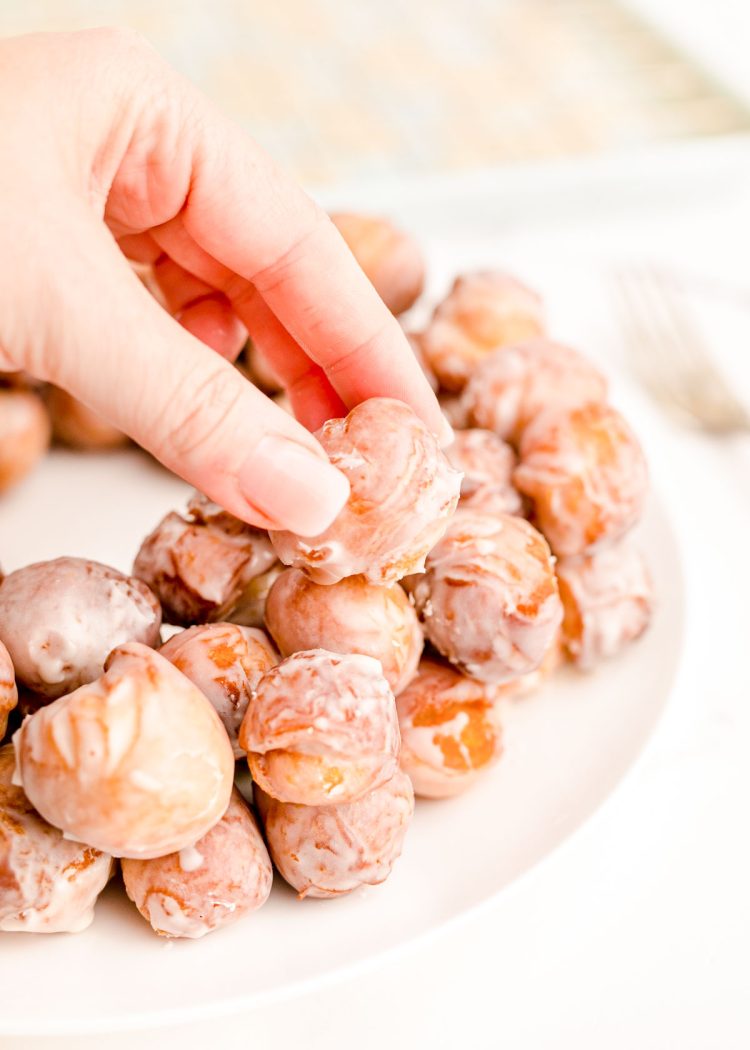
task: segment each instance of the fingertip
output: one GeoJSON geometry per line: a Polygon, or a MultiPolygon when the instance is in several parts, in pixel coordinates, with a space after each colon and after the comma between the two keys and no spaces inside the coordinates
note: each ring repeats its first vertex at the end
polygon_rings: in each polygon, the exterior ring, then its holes
{"type": "Polygon", "coordinates": [[[303,536],[315,536],[324,531],[334,520],[346,504],[350,491],[348,479],[323,456],[319,456],[309,448],[280,433],[265,433],[258,442],[238,472],[239,488],[252,513],[258,511],[279,530],[288,530],[303,536]]]}
{"type": "Polygon", "coordinates": [[[189,304],[174,316],[183,328],[229,361],[235,360],[247,340],[247,331],[234,312],[228,300],[218,292],[189,304]]]}

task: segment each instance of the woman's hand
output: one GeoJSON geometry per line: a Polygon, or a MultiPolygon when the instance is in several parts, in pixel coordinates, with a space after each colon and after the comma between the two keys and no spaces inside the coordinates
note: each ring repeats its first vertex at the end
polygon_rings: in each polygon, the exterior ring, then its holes
{"type": "Polygon", "coordinates": [[[348,485],[308,431],[371,395],[393,396],[406,402],[443,438],[448,427],[398,325],[371,287],[328,218],[255,143],[167,65],[138,36],[118,29],[74,34],[32,36],[0,41],[0,131],[4,148],[0,172],[0,370],[25,370],[65,388],[133,437],[168,466],[237,516],[262,527],[283,527],[311,536],[326,527],[347,499],[348,485]],[[246,328],[284,383],[301,425],[266,398],[231,366],[244,341],[246,328]],[[160,307],[134,274],[125,257],[152,264],[172,316],[160,307]]]}

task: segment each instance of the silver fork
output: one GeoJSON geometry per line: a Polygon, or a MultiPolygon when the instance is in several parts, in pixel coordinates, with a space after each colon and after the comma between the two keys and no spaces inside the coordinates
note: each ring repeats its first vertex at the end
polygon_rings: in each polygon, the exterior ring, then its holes
{"type": "Polygon", "coordinates": [[[653,267],[640,266],[619,269],[613,273],[612,283],[619,319],[633,366],[639,378],[662,405],[694,425],[718,435],[750,431],[750,413],[732,392],[713,361],[686,302],[677,302],[677,297],[667,278],[653,267]]]}

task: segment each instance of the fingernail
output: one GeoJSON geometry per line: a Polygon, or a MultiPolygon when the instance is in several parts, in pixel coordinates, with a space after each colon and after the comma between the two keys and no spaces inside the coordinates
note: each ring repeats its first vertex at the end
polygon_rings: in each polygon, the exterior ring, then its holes
{"type": "Polygon", "coordinates": [[[349,495],[349,483],[344,475],[327,461],[302,445],[281,435],[267,434],[262,438],[240,470],[238,480],[242,495],[252,506],[277,523],[279,529],[286,529],[304,536],[315,536],[327,528],[345,505],[349,495]]]}

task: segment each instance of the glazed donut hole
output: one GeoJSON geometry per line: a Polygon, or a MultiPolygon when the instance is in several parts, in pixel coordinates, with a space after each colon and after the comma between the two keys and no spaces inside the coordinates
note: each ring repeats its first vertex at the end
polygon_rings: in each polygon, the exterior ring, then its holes
{"type": "Polygon", "coordinates": [[[317,806],[353,801],[390,779],[397,767],[399,735],[395,701],[377,659],[357,654],[340,655],[319,649],[295,653],[267,672],[260,680],[239,732],[239,744],[247,754],[253,780],[263,791],[282,801],[317,806]]]}
{"type": "Polygon", "coordinates": [[[13,665],[7,649],[4,644],[0,641],[0,741],[6,733],[8,722],[8,717],[11,711],[15,709],[18,703],[18,693],[13,665]]]}
{"type": "Polygon", "coordinates": [[[390,584],[408,574],[421,571],[427,554],[442,534],[459,498],[460,476],[449,463],[433,435],[409,407],[389,398],[373,398],[358,405],[344,418],[329,420],[316,435],[332,462],[348,479],[351,490],[348,502],[331,525],[316,537],[302,537],[289,532],[271,532],[271,541],[281,561],[306,573],[315,583],[330,584],[349,576],[362,574],[372,583],[390,584]]]}
{"type": "Polygon", "coordinates": [[[145,584],[100,563],[78,558],[64,557],[50,561],[34,563],[9,574],[0,585],[0,638],[10,654],[18,683],[45,697],[56,698],[96,679],[101,673],[108,654],[119,645],[133,640],[152,647],[158,643],[161,620],[161,610],[158,601],[145,584]]]}
{"type": "Polygon", "coordinates": [[[183,626],[228,620],[250,626],[262,626],[262,614],[266,595],[272,581],[277,559],[267,533],[242,522],[198,494],[188,504],[186,517],[170,512],[144,540],[134,562],[133,574],[149,586],[161,603],[165,621],[174,625],[183,626]]]}
{"type": "Polygon", "coordinates": [[[145,858],[160,856],[192,845],[220,819],[228,805],[234,770],[232,749],[219,717],[201,692],[167,660],[142,644],[132,643],[118,647],[109,657],[103,676],[52,702],[24,721],[14,738],[19,781],[31,803],[46,820],[66,835],[115,856],[145,858]]]}
{"type": "Polygon", "coordinates": [[[301,650],[322,649],[335,653],[357,653],[372,657],[380,662],[384,677],[395,694],[405,687],[416,671],[423,646],[423,636],[415,611],[404,591],[397,585],[382,585],[370,583],[362,576],[349,577],[331,585],[315,584],[300,570],[291,568],[284,571],[273,583],[266,606],[266,625],[284,657],[301,650]]]}
{"type": "Polygon", "coordinates": [[[647,470],[644,456],[636,437],[619,412],[606,404],[591,402],[579,407],[541,412],[524,431],[520,448],[520,462],[514,473],[515,486],[532,502],[534,519],[557,556],[564,557],[588,553],[625,535],[640,517],[647,489],[647,470]]]}
{"type": "Polygon", "coordinates": [[[507,701],[512,702],[523,701],[537,693],[563,665],[565,661],[560,627],[555,634],[540,663],[535,669],[520,676],[500,683],[492,683],[491,688],[491,694],[496,702],[507,701]]]}
{"type": "Polygon", "coordinates": [[[495,687],[467,677],[451,666],[427,657],[421,663],[416,677],[396,699],[401,737],[400,767],[410,778],[416,795],[431,798],[442,798],[457,795],[472,785],[482,772],[498,759],[502,751],[502,731],[495,687]]]}
{"type": "Polygon", "coordinates": [[[545,335],[545,320],[540,296],[514,277],[504,272],[487,271],[467,274],[457,277],[447,297],[436,307],[431,320],[420,336],[420,345],[427,362],[443,387],[449,391],[460,391],[481,361],[489,354],[501,347],[527,341],[545,335]]]}
{"type": "Polygon", "coordinates": [[[385,219],[380,217],[338,211],[330,216],[360,266],[389,310],[397,316],[411,307],[422,292],[425,275],[425,264],[421,249],[414,238],[385,219]]]}
{"type": "Polygon", "coordinates": [[[14,784],[15,754],[12,745],[0,747],[0,898],[0,932],[79,932],[88,927],[93,919],[96,900],[110,878],[113,868],[112,858],[99,850],[64,837],[60,831],[49,824],[35,811],[21,788],[14,784]]]}
{"type": "Polygon", "coordinates": [[[518,678],[538,669],[563,620],[551,552],[545,539],[529,522],[519,517],[460,510],[428,557],[425,574],[406,580],[429,642],[460,671],[483,682],[500,683],[518,678]]]}
{"type": "Polygon", "coordinates": [[[459,507],[491,513],[520,515],[524,512],[523,500],[513,484],[513,472],[517,463],[517,458],[512,448],[494,433],[484,429],[472,428],[457,432],[453,443],[446,451],[446,455],[453,466],[463,474],[461,483],[459,507]]]}
{"type": "Polygon", "coordinates": [[[124,446],[128,441],[128,437],[83,403],[61,388],[50,386],[45,389],[44,396],[52,427],[53,436],[57,441],[74,449],[85,451],[94,451],[109,450],[124,446]]]}
{"type": "Polygon", "coordinates": [[[257,789],[256,796],[270,853],[276,867],[282,876],[297,892],[300,898],[329,898],[347,894],[365,885],[377,885],[386,880],[401,853],[405,836],[414,811],[414,795],[410,779],[397,769],[391,778],[358,800],[338,805],[308,806],[282,802],[257,789]]]}
{"type": "Polygon", "coordinates": [[[259,681],[263,674],[276,664],[279,658],[268,636],[261,630],[228,623],[217,623],[189,628],[175,635],[162,646],[159,652],[195,685],[210,702],[221,719],[234,751],[235,759],[245,754],[238,744],[238,734],[241,723],[259,681]]]}
{"type": "Polygon", "coordinates": [[[58,443],[79,451],[104,451],[122,447],[129,442],[129,438],[88,407],[64,390],[36,379],[27,373],[20,372],[0,372],[0,493],[4,492],[25,477],[45,455],[53,438],[58,443]]]}
{"type": "Polygon", "coordinates": [[[166,937],[199,938],[215,930],[233,923],[261,907],[269,896],[273,878],[271,860],[253,814],[235,787],[232,792],[228,808],[219,821],[193,845],[162,857],[150,859],[123,859],[121,864],[123,880],[127,894],[156,933],[166,937]]]}
{"type": "Polygon", "coordinates": [[[42,401],[35,392],[20,388],[0,389],[0,493],[5,492],[25,477],[39,462],[49,447],[51,432],[49,417],[42,401]]]}
{"type": "Polygon", "coordinates": [[[653,606],[653,588],[651,578],[642,555],[626,541],[606,548],[589,555],[560,559],[556,567],[560,594],[564,610],[562,641],[567,657],[581,670],[590,670],[602,661],[614,657],[643,634],[650,622],[653,606]]]}
{"type": "Polygon", "coordinates": [[[592,401],[605,401],[608,385],[602,374],[580,354],[564,345],[543,338],[519,345],[507,346],[493,352],[477,365],[464,391],[464,403],[469,417],[476,426],[491,430],[507,441],[517,445],[525,427],[542,409],[572,407],[592,401]]]}

